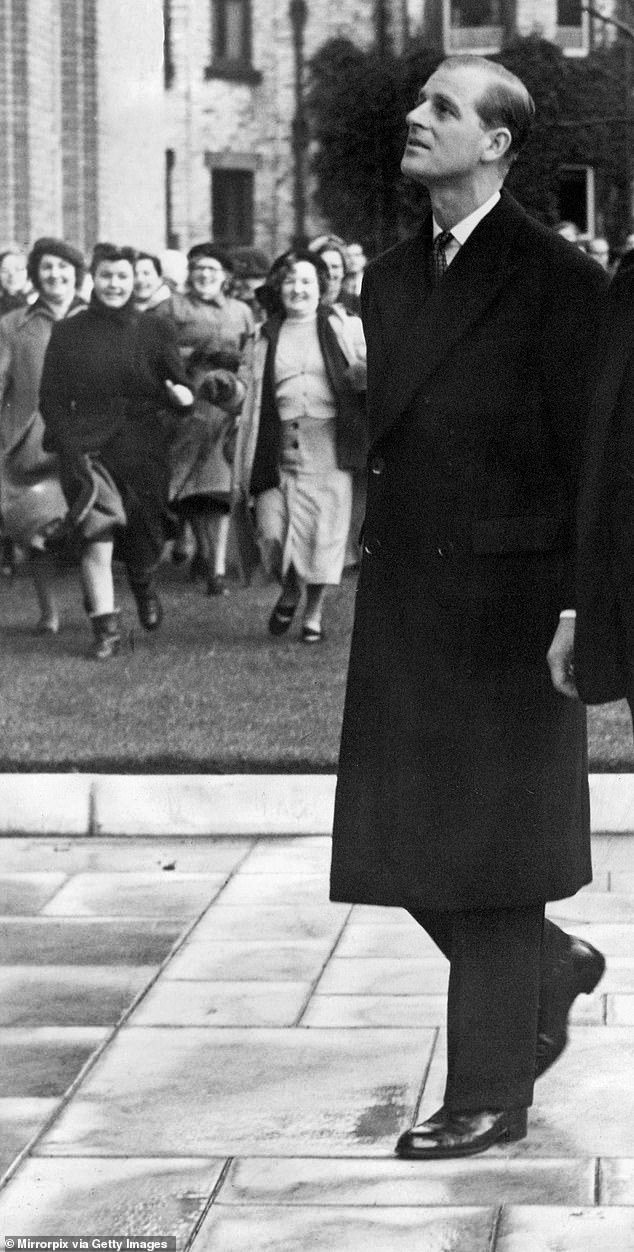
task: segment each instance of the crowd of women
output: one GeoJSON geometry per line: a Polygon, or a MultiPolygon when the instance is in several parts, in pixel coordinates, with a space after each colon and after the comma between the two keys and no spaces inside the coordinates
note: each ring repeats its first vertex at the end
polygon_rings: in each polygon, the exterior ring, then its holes
{"type": "Polygon", "coordinates": [[[234,256],[207,241],[190,248],[180,276],[171,252],[164,257],[108,243],[96,244],[87,275],[81,253],[63,239],[38,238],[27,258],[14,249],[0,253],[0,488],[4,572],[11,573],[15,549],[27,554],[39,606],[38,632],[56,634],[61,625],[54,585],[61,555],[75,567],[92,636],[92,655],[105,661],[120,651],[121,627],[112,562],[122,562],[142,627],[155,632],[163,619],[157,572],[167,552],[184,561],[184,536],[189,536],[190,580],[202,580],[208,595],[225,595],[228,545],[246,584],[260,567],[281,589],[267,624],[271,636],[285,635],[302,603],[300,639],[314,645],[325,637],[322,621],[327,588],[339,583],[345,564],[356,564],[366,459],[365,348],[359,312],[359,290],[365,258],[361,246],[330,237],[316,238],[306,250],[288,250],[269,267],[255,250],[237,250],[234,256]]]}

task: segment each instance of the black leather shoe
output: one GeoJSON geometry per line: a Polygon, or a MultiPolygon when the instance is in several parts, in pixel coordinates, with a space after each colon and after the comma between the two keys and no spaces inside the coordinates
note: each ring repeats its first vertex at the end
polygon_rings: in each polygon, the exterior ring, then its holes
{"type": "Polygon", "coordinates": [[[131,588],[136,602],[139,621],[146,631],[151,632],[159,628],[163,619],[163,607],[156,590],[151,586],[131,584],[131,588]]]}
{"type": "Polygon", "coordinates": [[[487,1110],[457,1114],[441,1110],[427,1121],[416,1125],[400,1136],[395,1149],[397,1155],[406,1159],[426,1160],[462,1157],[483,1152],[497,1142],[509,1143],[524,1138],[527,1133],[527,1109],[515,1110],[487,1110]],[[441,1111],[445,1115],[438,1121],[441,1111]]]}
{"type": "Polygon", "coordinates": [[[536,1065],[535,1076],[539,1077],[546,1072],[559,1057],[568,1043],[568,1017],[575,999],[581,993],[590,994],[598,984],[605,970],[605,957],[591,945],[577,937],[571,935],[568,950],[555,961],[547,991],[547,1002],[541,1005],[539,1014],[536,1065]]]}

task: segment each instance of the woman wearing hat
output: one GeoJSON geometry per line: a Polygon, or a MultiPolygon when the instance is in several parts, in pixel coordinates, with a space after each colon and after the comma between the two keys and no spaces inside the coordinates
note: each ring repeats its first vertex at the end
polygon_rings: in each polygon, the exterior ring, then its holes
{"type": "Polygon", "coordinates": [[[36,241],[28,258],[28,276],[37,294],[35,302],[8,313],[0,321],[0,493],[5,531],[10,538],[28,549],[40,613],[36,631],[43,634],[55,634],[59,628],[59,614],[51,586],[52,562],[46,551],[46,539],[58,528],[66,513],[66,504],[60,487],[56,457],[43,451],[44,426],[38,408],[40,381],[45,353],[54,325],[73,316],[86,307],[76,293],[84,277],[84,260],[78,250],[60,239],[44,237],[36,241]]]}
{"type": "Polygon", "coordinates": [[[115,608],[112,563],[115,535],[142,625],[148,632],[159,628],[163,612],[155,584],[155,573],[162,553],[168,509],[168,456],[163,410],[188,408],[193,402],[171,327],[154,315],[137,313],[133,299],[135,253],[130,249],[102,243],[95,248],[91,268],[93,283],[90,307],[54,330],[45,358],[40,391],[40,405],[46,428],[45,446],[60,456],[62,484],[75,529],[82,542],[82,582],[95,638],[95,657],[106,660],[117,652],[120,644],[119,613],[115,608]]]}
{"type": "MultiPolygon", "coordinates": [[[[250,366],[255,327],[253,313],[246,303],[228,294],[227,287],[234,270],[234,263],[229,255],[209,241],[192,246],[188,254],[188,285],[185,293],[174,293],[170,301],[163,302],[157,310],[160,315],[170,318],[175,326],[179,346],[185,365],[196,348],[211,359],[217,354],[237,358],[241,366],[247,370],[250,366]]],[[[229,502],[231,468],[221,453],[226,418],[216,411],[216,433],[205,478],[206,482],[204,510],[190,510],[188,516],[198,547],[190,568],[191,579],[204,578],[209,596],[226,594],[226,556],[230,521],[229,502]]],[[[181,494],[180,486],[187,475],[188,467],[183,460],[185,444],[177,439],[172,452],[172,489],[174,498],[181,494]]]]}

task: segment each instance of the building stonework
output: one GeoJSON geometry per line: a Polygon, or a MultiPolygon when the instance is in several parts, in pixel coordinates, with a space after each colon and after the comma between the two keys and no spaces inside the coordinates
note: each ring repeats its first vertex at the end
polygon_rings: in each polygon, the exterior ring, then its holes
{"type": "Polygon", "coordinates": [[[588,27],[558,28],[556,19],[563,0],[515,0],[514,5],[488,0],[245,0],[83,0],[0,0],[0,242],[14,240],[25,245],[44,232],[63,235],[88,251],[97,239],[107,238],[158,251],[172,245],[186,250],[194,241],[214,236],[225,243],[253,243],[272,257],[288,246],[300,223],[308,235],[328,229],[314,208],[307,147],[298,167],[301,132],[296,126],[298,47],[304,85],[308,61],[330,38],[349,38],[362,48],[378,42],[399,52],[411,37],[422,36],[430,45],[444,50],[497,51],[507,34],[537,32],[558,42],[572,56],[587,51],[588,27]],[[498,25],[503,11],[507,27],[498,25]]]}

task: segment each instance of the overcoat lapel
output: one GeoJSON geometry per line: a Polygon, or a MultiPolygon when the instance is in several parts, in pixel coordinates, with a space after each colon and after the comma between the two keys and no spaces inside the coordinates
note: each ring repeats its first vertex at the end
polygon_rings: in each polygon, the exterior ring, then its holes
{"type": "Polygon", "coordinates": [[[403,250],[391,279],[376,296],[381,313],[388,359],[385,375],[385,395],[381,404],[374,409],[372,437],[375,441],[406,411],[414,395],[450,356],[456,345],[482,317],[501,291],[511,280],[520,262],[516,246],[525,216],[513,199],[503,192],[501,200],[476,228],[449,267],[440,285],[430,292],[426,285],[425,274],[431,239],[431,218],[427,219],[409,248],[403,250]]]}

